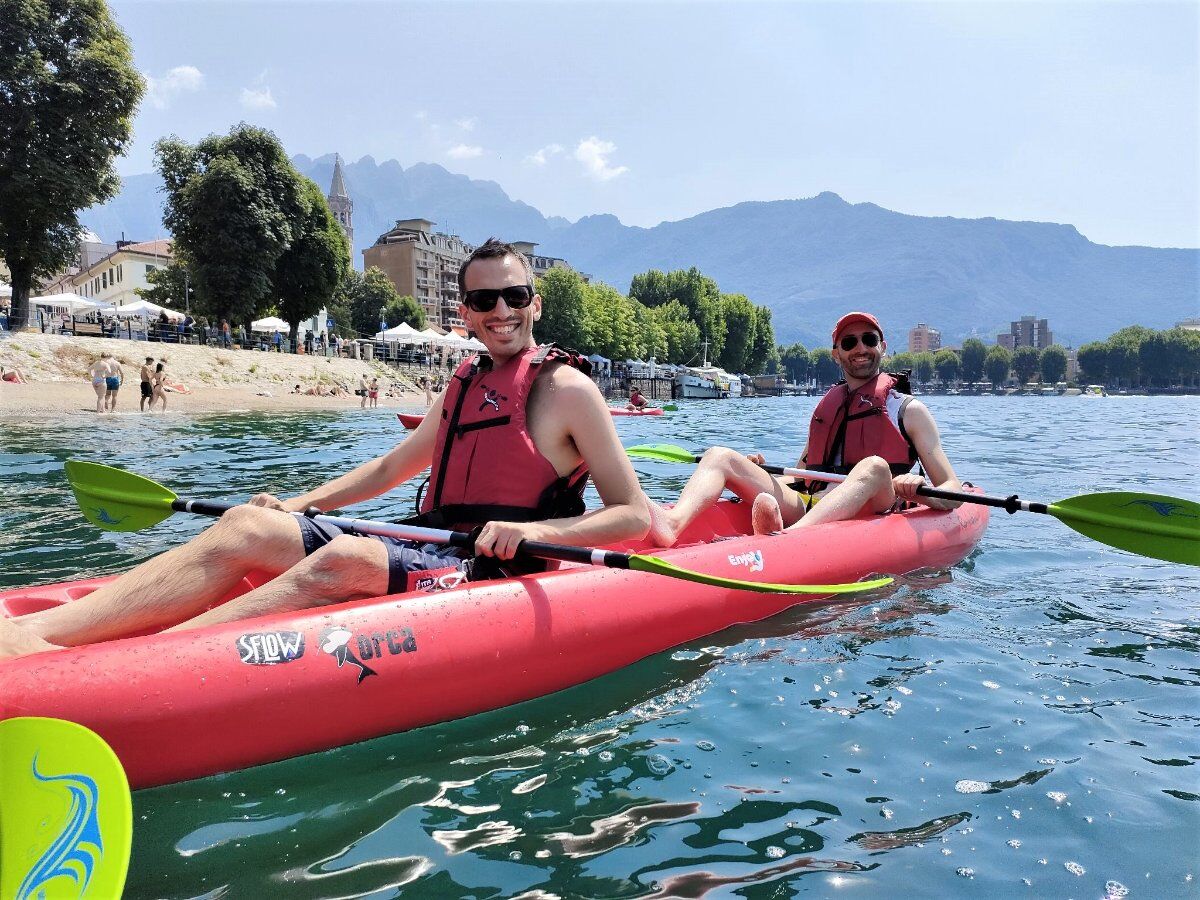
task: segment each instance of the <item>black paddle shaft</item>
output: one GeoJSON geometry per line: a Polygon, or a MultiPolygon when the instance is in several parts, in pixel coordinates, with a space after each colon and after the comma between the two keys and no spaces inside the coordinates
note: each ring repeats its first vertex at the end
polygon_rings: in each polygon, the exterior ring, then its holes
{"type": "MultiPolygon", "coordinates": [[[[393,525],[322,514],[316,507],[310,507],[303,513],[295,513],[334,525],[347,533],[393,537],[402,540],[427,541],[431,543],[444,543],[473,551],[478,530],[471,532],[452,531],[399,524],[393,525]]],[[[575,547],[532,541],[522,541],[518,549],[523,554],[540,558],[619,568],[629,568],[629,554],[582,547],[575,547]]],[[[219,517],[239,504],[221,501],[175,499],[170,505],[176,511],[219,517]]]]}

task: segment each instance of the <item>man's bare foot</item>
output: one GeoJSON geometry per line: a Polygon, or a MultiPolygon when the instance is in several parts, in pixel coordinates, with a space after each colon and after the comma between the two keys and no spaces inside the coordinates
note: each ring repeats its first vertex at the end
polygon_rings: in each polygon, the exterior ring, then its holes
{"type": "Polygon", "coordinates": [[[13,658],[36,653],[60,649],[57,645],[47,642],[30,631],[15,624],[6,618],[0,616],[0,659],[13,658]]]}
{"type": "Polygon", "coordinates": [[[757,495],[753,503],[751,517],[753,534],[757,535],[777,533],[783,531],[784,527],[779,503],[773,495],[764,492],[757,495]]]}
{"type": "Polygon", "coordinates": [[[679,536],[671,520],[670,511],[647,497],[647,502],[650,513],[651,523],[650,529],[647,535],[647,540],[654,546],[664,548],[672,547],[679,536]]]}

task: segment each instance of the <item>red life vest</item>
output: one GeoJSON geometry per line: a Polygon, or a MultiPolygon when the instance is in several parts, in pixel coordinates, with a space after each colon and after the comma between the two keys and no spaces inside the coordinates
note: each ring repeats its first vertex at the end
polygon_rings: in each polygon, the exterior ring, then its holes
{"type": "Polygon", "coordinates": [[[590,362],[578,354],[549,344],[524,350],[495,369],[488,355],[475,356],[461,364],[446,387],[428,488],[419,506],[421,524],[455,529],[491,521],[534,521],[583,514],[582,497],[588,474],[584,463],[566,476],[560,476],[548,459],[538,451],[530,434],[526,417],[528,396],[544,363],[557,360],[590,374],[590,362]]]}
{"type": "Polygon", "coordinates": [[[908,473],[918,460],[917,452],[903,428],[903,411],[912,398],[908,397],[901,403],[898,426],[887,414],[887,401],[891,390],[896,387],[900,393],[909,394],[908,376],[882,372],[860,387],[850,392],[844,382],[830,389],[815,409],[810,422],[807,453],[804,462],[809,469],[847,474],[856,463],[870,456],[880,456],[888,463],[894,475],[908,473]]]}

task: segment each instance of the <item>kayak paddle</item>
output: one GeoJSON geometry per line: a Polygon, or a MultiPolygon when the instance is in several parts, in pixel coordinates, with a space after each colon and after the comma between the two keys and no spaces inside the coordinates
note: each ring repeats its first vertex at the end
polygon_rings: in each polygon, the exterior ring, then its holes
{"type": "MultiPolygon", "coordinates": [[[[218,517],[239,503],[180,499],[166,487],[133,473],[96,463],[72,460],[65,464],[67,478],[86,519],[102,529],[116,531],[137,531],[153,526],[179,511],[218,517]]],[[[702,584],[763,593],[801,594],[841,594],[872,590],[892,583],[889,577],[854,583],[822,585],[790,585],[738,580],[686,569],[655,556],[529,541],[522,541],[518,551],[529,556],[652,573],[702,584]]],[[[399,539],[449,545],[470,549],[474,546],[474,535],[470,533],[325,515],[313,513],[310,517],[354,534],[386,536],[399,539]]]]}
{"type": "Polygon", "coordinates": [[[132,810],[128,782],[117,756],[100,737],[81,725],[53,718],[21,717],[0,721],[0,898],[68,897],[107,900],[121,896],[128,868],[132,831],[132,810]]]}
{"type": "MultiPolygon", "coordinates": [[[[1048,504],[1021,500],[1015,495],[1004,497],[944,490],[923,486],[916,491],[923,496],[1001,508],[1011,514],[1020,511],[1050,515],[1081,534],[1114,547],[1145,556],[1190,565],[1200,565],[1200,503],[1161,495],[1130,492],[1105,492],[1082,495],[1048,504]]],[[[701,457],[677,445],[657,444],[626,448],[627,455],[666,462],[697,463],[701,457]]],[[[845,475],[788,467],[761,465],[768,474],[802,477],[810,480],[836,483],[846,480],[845,475]]]]}

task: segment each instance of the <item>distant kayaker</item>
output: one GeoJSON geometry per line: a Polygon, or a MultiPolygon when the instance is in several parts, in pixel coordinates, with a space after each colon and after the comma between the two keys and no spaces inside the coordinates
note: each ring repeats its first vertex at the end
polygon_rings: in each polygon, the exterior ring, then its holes
{"type": "Polygon", "coordinates": [[[907,378],[881,371],[886,347],[882,327],[873,315],[855,311],[840,318],[833,331],[832,357],[842,369],[845,381],[834,386],[819,403],[810,421],[809,438],[799,458],[799,467],[848,475],[841,485],[808,484],[790,477],[772,477],[758,467],[764,460],[760,453],[745,455],[726,447],[714,447],[706,452],[672,510],[652,505],[651,540],[660,546],[671,546],[695,518],[727,489],[753,505],[752,516],[756,534],[853,518],[864,512],[883,514],[897,507],[899,502],[916,502],[942,510],[957,507],[958,503],[917,496],[916,489],[927,482],[923,476],[910,471],[919,461],[933,486],[948,490],[963,489],[942,447],[936,424],[927,407],[908,393],[907,378]]]}
{"type": "MultiPolygon", "coordinates": [[[[544,568],[539,559],[512,559],[523,539],[591,547],[642,538],[650,526],[650,514],[601,392],[588,376],[589,362],[577,353],[534,342],[532,331],[543,307],[528,260],[516,247],[491,239],[474,251],[459,270],[460,316],[489,351],[462,363],[420,426],[391,451],[327,483],[285,501],[264,493],[229,511],[195,539],[146,562],[80,600],[13,619],[33,637],[57,645],[78,645],[176,625],[191,628],[403,591],[457,577],[473,580],[544,568]],[[344,508],[381,495],[432,467],[417,523],[456,530],[479,527],[473,559],[451,546],[352,535],[292,512],[344,508]],[[272,579],[236,599],[214,607],[253,570],[272,579]],[[589,472],[604,505],[585,512],[582,495],[589,472]]],[[[0,632],[0,656],[22,641],[0,632]]]]}
{"type": "Polygon", "coordinates": [[[626,409],[633,411],[642,411],[649,403],[637,387],[632,387],[626,409]]]}

